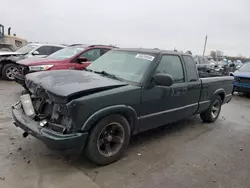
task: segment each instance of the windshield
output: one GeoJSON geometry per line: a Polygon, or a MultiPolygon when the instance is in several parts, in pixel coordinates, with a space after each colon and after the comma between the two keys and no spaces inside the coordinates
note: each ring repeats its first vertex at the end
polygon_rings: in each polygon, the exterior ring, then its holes
{"type": "Polygon", "coordinates": [[[18,52],[22,54],[27,54],[32,50],[38,46],[36,45],[29,44],[27,45],[22,47],[15,52],[18,52]]]}
{"type": "Polygon", "coordinates": [[[95,71],[100,72],[104,71],[117,77],[128,81],[135,82],[140,82],[145,72],[149,66],[152,61],[153,61],[155,56],[151,54],[147,54],[135,52],[119,51],[110,51],[102,56],[98,59],[88,66],[88,69],[95,71]]]}
{"type": "Polygon", "coordinates": [[[85,49],[84,47],[69,47],[62,49],[46,57],[49,58],[60,60],[66,59],[70,58],[79,53],[85,49]]]}
{"type": "Polygon", "coordinates": [[[238,70],[238,71],[243,72],[250,72],[250,63],[246,63],[242,65],[238,70]]]}

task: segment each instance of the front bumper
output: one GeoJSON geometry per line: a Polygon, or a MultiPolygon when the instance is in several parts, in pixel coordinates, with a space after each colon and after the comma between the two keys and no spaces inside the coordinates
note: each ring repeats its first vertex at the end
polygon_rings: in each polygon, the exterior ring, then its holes
{"type": "Polygon", "coordinates": [[[12,112],[13,117],[15,122],[14,124],[18,127],[19,127],[29,134],[44,142],[48,147],[53,149],[60,150],[64,150],[81,149],[83,148],[86,142],[88,135],[88,133],[80,133],[64,134],[58,133],[54,131],[47,128],[44,128],[38,125],[38,122],[37,122],[25,115],[22,109],[20,108],[13,107],[12,112]]]}
{"type": "Polygon", "coordinates": [[[250,93],[250,84],[244,83],[234,82],[234,91],[241,92],[250,93]]]}

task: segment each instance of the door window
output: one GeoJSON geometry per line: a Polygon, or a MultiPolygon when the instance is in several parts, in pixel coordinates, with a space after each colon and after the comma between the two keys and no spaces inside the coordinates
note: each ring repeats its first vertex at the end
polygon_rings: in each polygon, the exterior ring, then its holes
{"type": "Polygon", "coordinates": [[[39,48],[35,51],[38,51],[39,53],[39,55],[48,55],[52,54],[53,50],[51,46],[43,46],[39,48]]]}
{"type": "Polygon", "coordinates": [[[85,57],[89,60],[87,61],[94,61],[101,56],[101,50],[99,49],[91,49],[87,51],[80,55],[80,57],[85,57]]]}
{"type": "Polygon", "coordinates": [[[172,76],[174,80],[174,83],[180,83],[184,82],[184,76],[182,63],[179,57],[180,56],[172,55],[163,55],[159,64],[156,70],[156,73],[164,73],[168,74],[172,76]]]}

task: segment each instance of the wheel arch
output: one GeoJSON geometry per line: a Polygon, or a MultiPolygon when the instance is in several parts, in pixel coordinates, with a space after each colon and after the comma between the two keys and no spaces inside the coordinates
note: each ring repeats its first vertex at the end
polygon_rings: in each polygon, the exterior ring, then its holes
{"type": "MultiPolygon", "coordinates": [[[[7,64],[16,64],[16,62],[10,59],[4,59],[0,60],[0,75],[2,75],[2,71],[4,66],[7,64]]],[[[1,58],[0,57],[0,59],[1,59],[1,58]]]]}
{"type": "Polygon", "coordinates": [[[138,117],[136,112],[131,106],[125,105],[114,105],[116,106],[112,106],[101,109],[91,115],[85,122],[81,128],[81,131],[87,131],[92,128],[93,125],[103,118],[109,115],[114,114],[119,114],[125,117],[127,121],[128,121],[130,126],[131,131],[132,133],[138,123],[138,117]]]}
{"type": "Polygon", "coordinates": [[[225,90],[223,88],[219,88],[221,89],[216,90],[213,95],[213,97],[218,95],[218,97],[219,95],[222,101],[223,104],[225,97],[225,90]]]}

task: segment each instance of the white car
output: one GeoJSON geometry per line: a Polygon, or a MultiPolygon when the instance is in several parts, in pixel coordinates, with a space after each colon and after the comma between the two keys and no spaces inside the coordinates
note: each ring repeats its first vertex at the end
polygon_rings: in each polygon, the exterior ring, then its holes
{"type": "Polygon", "coordinates": [[[14,80],[14,76],[18,71],[18,67],[16,63],[17,60],[34,57],[36,58],[40,58],[45,57],[65,47],[66,46],[61,45],[45,44],[34,43],[30,43],[25,46],[21,47],[21,48],[14,52],[6,51],[0,51],[0,74],[4,80],[14,80]]]}

